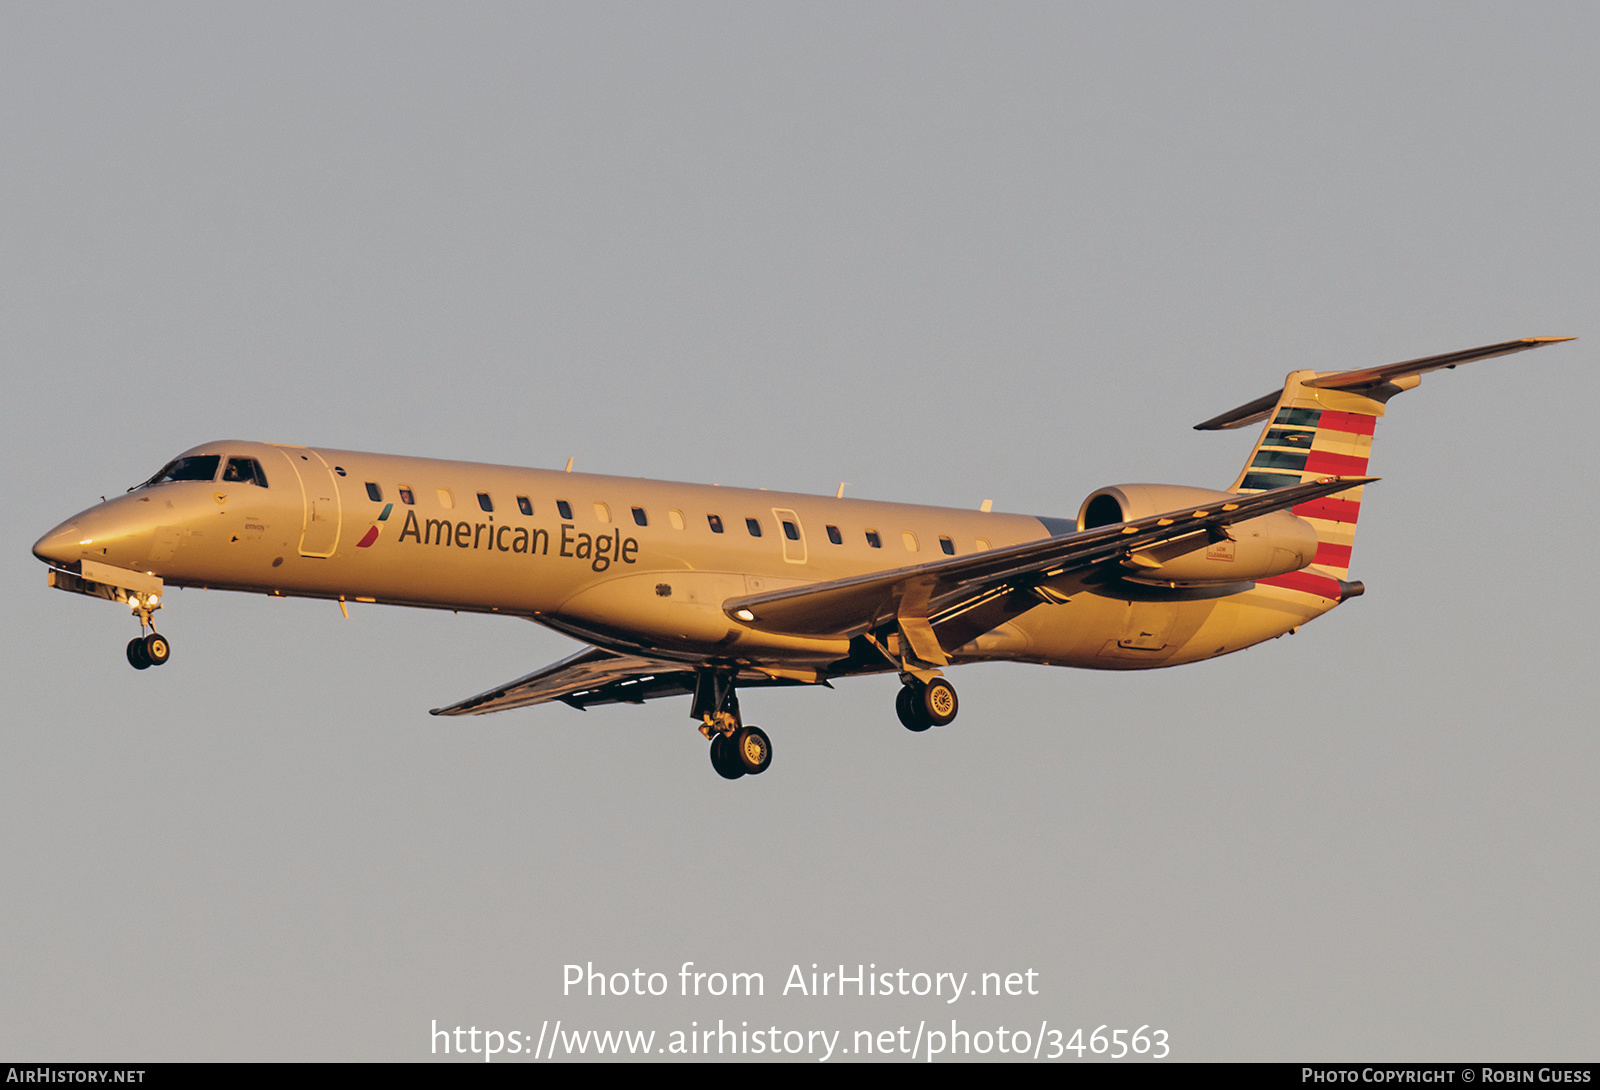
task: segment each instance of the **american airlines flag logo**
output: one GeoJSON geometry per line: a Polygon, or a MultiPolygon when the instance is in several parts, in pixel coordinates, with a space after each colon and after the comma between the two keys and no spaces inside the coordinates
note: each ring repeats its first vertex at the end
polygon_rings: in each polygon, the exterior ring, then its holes
{"type": "Polygon", "coordinates": [[[367,548],[374,544],[380,535],[380,524],[388,520],[393,508],[393,503],[387,503],[375,522],[357,544],[357,548],[367,548]]]}

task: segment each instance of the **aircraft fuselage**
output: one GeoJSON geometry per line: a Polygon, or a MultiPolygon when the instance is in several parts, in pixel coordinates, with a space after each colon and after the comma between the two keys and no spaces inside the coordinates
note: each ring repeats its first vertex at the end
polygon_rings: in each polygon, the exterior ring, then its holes
{"type": "MultiPolygon", "coordinates": [[[[220,441],[195,447],[180,458],[253,459],[267,482],[185,479],[144,486],[74,516],[41,539],[34,552],[61,567],[85,560],[154,575],[169,585],[506,614],[529,618],[606,646],[691,661],[711,656],[813,669],[850,658],[849,640],[779,635],[741,624],[722,611],[727,599],[1037,540],[1076,526],[1065,519],[248,442],[220,441]]],[[[1042,601],[948,650],[953,661],[1005,659],[1109,669],[1148,668],[1208,657],[1282,634],[1334,604],[1247,583],[1227,591],[1182,592],[1119,582],[1111,586],[1062,586],[1058,601],[1042,601]]]]}

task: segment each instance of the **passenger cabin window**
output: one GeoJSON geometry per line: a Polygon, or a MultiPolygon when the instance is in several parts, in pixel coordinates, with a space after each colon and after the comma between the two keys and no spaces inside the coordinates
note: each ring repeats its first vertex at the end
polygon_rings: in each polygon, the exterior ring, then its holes
{"type": "Polygon", "coordinates": [[[414,494],[412,490],[409,486],[401,485],[398,488],[398,493],[402,503],[409,506],[415,504],[414,494]]]}
{"type": "Polygon", "coordinates": [[[758,538],[762,536],[762,530],[759,520],[755,518],[747,517],[745,521],[750,536],[758,538]]]}
{"type": "Polygon", "coordinates": [[[949,536],[942,536],[939,538],[941,549],[944,554],[952,556],[955,555],[956,551],[953,541],[949,536]]]}
{"type": "Polygon", "coordinates": [[[919,545],[918,540],[914,533],[907,531],[902,531],[902,539],[905,549],[910,552],[915,552],[919,550],[919,545]]]}
{"type": "Polygon", "coordinates": [[[683,530],[685,526],[684,518],[682,512],[676,509],[669,509],[668,515],[670,524],[674,530],[683,530]]]}
{"type": "Polygon", "coordinates": [[[518,507],[521,513],[526,516],[532,516],[534,512],[530,499],[525,496],[518,496],[517,501],[518,507]]]}
{"type": "Polygon", "coordinates": [[[485,492],[478,492],[477,495],[478,504],[483,512],[492,513],[494,509],[490,495],[485,492]]]}
{"type": "Polygon", "coordinates": [[[560,518],[568,520],[573,518],[571,506],[568,501],[559,499],[556,502],[560,518]]]}
{"type": "Polygon", "coordinates": [[[875,548],[882,548],[882,543],[878,531],[869,529],[865,531],[866,540],[870,547],[875,548]]]}
{"type": "Polygon", "coordinates": [[[990,543],[987,539],[979,538],[975,540],[976,551],[987,551],[990,547],[990,543]]]}
{"type": "Polygon", "coordinates": [[[380,487],[376,482],[365,482],[365,488],[370,501],[377,502],[382,502],[382,492],[380,487]]]}
{"type": "Polygon", "coordinates": [[[437,488],[436,493],[441,506],[446,509],[453,509],[454,504],[452,492],[445,488],[437,488]]]}
{"type": "Polygon", "coordinates": [[[597,520],[602,523],[611,523],[611,515],[608,504],[601,502],[594,502],[593,506],[595,515],[597,520]]]}
{"type": "Polygon", "coordinates": [[[713,514],[707,514],[708,524],[712,532],[721,535],[724,531],[723,523],[719,515],[713,514]]]}
{"type": "Polygon", "coordinates": [[[243,458],[230,458],[221,478],[226,482],[244,483],[253,484],[263,488],[267,487],[267,480],[261,467],[255,459],[243,458]]]}
{"type": "Polygon", "coordinates": [[[181,458],[171,462],[141,487],[180,481],[209,481],[214,480],[221,462],[221,456],[214,455],[181,458]]]}
{"type": "Polygon", "coordinates": [[[782,525],[784,533],[787,539],[791,541],[800,541],[800,533],[798,527],[793,521],[787,520],[783,520],[782,525]]]}
{"type": "Polygon", "coordinates": [[[842,545],[842,536],[837,526],[828,524],[825,528],[830,542],[836,545],[842,545]]]}
{"type": "Polygon", "coordinates": [[[634,522],[641,527],[647,526],[648,522],[645,510],[641,507],[634,507],[631,509],[634,522]]]}

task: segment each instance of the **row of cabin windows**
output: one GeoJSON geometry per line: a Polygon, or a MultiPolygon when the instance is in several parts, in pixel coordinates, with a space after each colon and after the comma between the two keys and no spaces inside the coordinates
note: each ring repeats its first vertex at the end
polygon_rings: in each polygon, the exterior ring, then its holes
{"type": "MultiPolygon", "coordinates": [[[[220,456],[206,455],[175,460],[149,481],[145,485],[188,480],[214,480],[222,460],[220,456]]],[[[223,481],[268,487],[265,474],[256,459],[230,458],[222,475],[223,481]]],[[[781,519],[783,534],[790,541],[801,541],[801,533],[796,521],[781,519]]],[[[383,489],[377,482],[367,481],[364,486],[371,502],[383,503],[383,489]]],[[[476,496],[479,508],[488,514],[496,510],[489,492],[477,492],[476,496]]],[[[602,523],[612,522],[609,505],[598,501],[593,504],[596,517],[602,523]]],[[[745,523],[749,536],[757,538],[764,536],[759,518],[747,517],[745,523]]],[[[522,515],[531,517],[535,511],[529,497],[519,494],[515,500],[522,515]]],[[[454,509],[454,495],[447,489],[439,487],[436,491],[441,507],[454,509]]],[[[646,527],[650,523],[643,507],[631,507],[631,517],[637,526],[646,527]]],[[[907,552],[919,551],[918,539],[911,531],[902,531],[902,539],[907,552]]],[[[835,545],[843,545],[843,537],[837,525],[827,524],[825,528],[829,541],[835,545]]],[[[882,549],[882,539],[877,529],[864,530],[868,547],[882,549]]],[[[409,486],[401,485],[397,490],[401,503],[415,505],[415,493],[409,486]]],[[[707,514],[708,526],[713,533],[724,534],[723,520],[718,514],[707,514]]],[[[566,499],[557,499],[556,505],[560,518],[573,519],[572,505],[566,499]]],[[[672,528],[680,530],[686,528],[682,513],[673,508],[668,513],[672,528]]],[[[941,550],[947,555],[955,555],[956,549],[950,536],[939,536],[941,550]]],[[[980,551],[988,548],[988,541],[979,538],[976,546],[980,551]]],[[[335,468],[343,475],[343,467],[335,468]]]]}
{"type": "MultiPolygon", "coordinates": [[[[797,523],[789,519],[780,519],[782,530],[788,541],[801,541],[801,533],[797,523]]],[[[747,516],[744,520],[749,537],[759,538],[763,536],[763,528],[759,518],[747,516]]],[[[706,517],[710,531],[720,535],[726,531],[721,515],[708,513],[706,517]]],[[[382,488],[378,483],[368,481],[365,485],[368,498],[374,502],[384,502],[382,488]]],[[[490,493],[479,491],[476,495],[480,509],[487,513],[493,513],[495,509],[490,493]]],[[[594,507],[596,518],[603,523],[611,523],[610,506],[596,500],[594,507]]],[[[876,549],[882,549],[882,537],[876,529],[864,530],[867,546],[876,549]]],[[[916,535],[910,531],[902,531],[902,541],[907,551],[916,552],[920,547],[916,535]]],[[[528,496],[518,495],[515,500],[522,515],[531,517],[535,512],[528,496]]],[[[630,511],[636,526],[645,527],[650,524],[643,507],[633,506],[630,511]]],[[[837,525],[827,524],[825,528],[829,541],[835,545],[843,545],[843,536],[837,525]]],[[[568,520],[573,518],[572,507],[568,500],[559,499],[555,501],[560,518],[568,520]]],[[[410,486],[398,486],[398,494],[402,504],[415,505],[415,495],[410,486]]],[[[454,508],[453,494],[447,489],[439,487],[437,494],[442,507],[448,509],[454,508]]],[[[669,521],[674,529],[682,530],[686,526],[680,510],[672,509],[668,511],[669,521]]],[[[956,555],[956,548],[952,538],[942,534],[938,539],[944,555],[956,555]]],[[[976,545],[981,552],[990,546],[986,540],[978,539],[976,545]]]]}
{"type": "MultiPolygon", "coordinates": [[[[801,532],[796,522],[782,518],[781,524],[785,537],[792,541],[801,541],[801,532]]],[[[763,534],[759,518],[746,517],[745,522],[749,536],[760,538],[763,534]]],[[[910,531],[902,531],[902,539],[907,551],[916,552],[920,547],[916,535],[910,531]]],[[[837,525],[827,524],[825,528],[829,541],[835,545],[843,545],[843,536],[837,525]]],[[[863,532],[870,548],[882,548],[882,537],[876,529],[868,529],[863,532]]],[[[707,518],[709,527],[713,533],[722,534],[725,529],[721,516],[708,513],[707,518]]],[[[956,555],[956,548],[952,538],[947,535],[940,535],[939,540],[942,552],[947,555],[956,555]]],[[[990,546],[985,539],[977,539],[977,550],[985,550],[990,546]]]]}

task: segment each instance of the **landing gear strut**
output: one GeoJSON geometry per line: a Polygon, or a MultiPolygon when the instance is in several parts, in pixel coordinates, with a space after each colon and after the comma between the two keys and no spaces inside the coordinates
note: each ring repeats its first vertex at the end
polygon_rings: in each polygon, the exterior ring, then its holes
{"type": "Polygon", "coordinates": [[[897,668],[903,685],[896,699],[897,716],[907,729],[920,733],[933,726],[943,726],[954,720],[959,709],[955,688],[942,676],[941,669],[951,662],[928,618],[927,590],[923,587],[920,598],[908,591],[901,601],[895,631],[864,634],[865,640],[897,668]]]}
{"type": "Polygon", "coordinates": [[[771,763],[772,751],[770,739],[759,727],[742,725],[732,674],[708,670],[699,671],[691,716],[701,721],[700,732],[710,740],[710,759],[716,773],[729,780],[764,772],[771,763]]]}
{"type": "Polygon", "coordinates": [[[942,677],[936,677],[926,683],[913,677],[905,681],[896,699],[896,711],[903,725],[914,732],[922,732],[933,726],[943,726],[954,720],[958,711],[958,701],[954,687],[942,677]]]}

